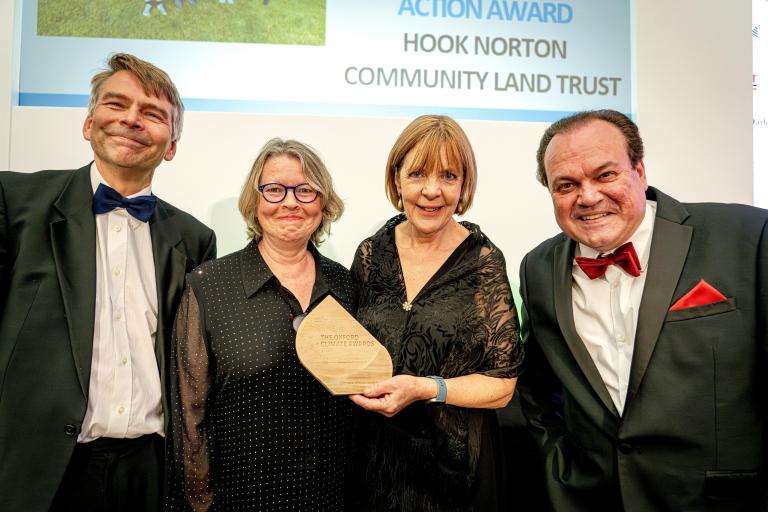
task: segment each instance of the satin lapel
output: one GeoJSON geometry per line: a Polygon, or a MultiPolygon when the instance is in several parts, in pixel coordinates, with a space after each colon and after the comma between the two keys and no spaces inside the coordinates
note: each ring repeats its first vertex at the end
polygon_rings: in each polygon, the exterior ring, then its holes
{"type": "Polygon", "coordinates": [[[635,344],[631,367],[627,398],[627,404],[631,404],[631,399],[637,392],[648,365],[685,263],[693,231],[691,227],[679,224],[688,215],[683,206],[668,197],[659,195],[658,210],[654,226],[648,269],[638,316],[635,344]],[[669,218],[661,217],[670,214],[669,218]]]}
{"type": "Polygon", "coordinates": [[[580,369],[604,405],[614,416],[618,417],[618,413],[599,372],[583,342],[576,331],[573,314],[572,293],[572,262],[575,243],[569,239],[556,247],[553,272],[554,280],[555,307],[558,323],[562,333],[580,369]]]}
{"type": "Polygon", "coordinates": [[[156,210],[150,221],[150,228],[155,268],[158,306],[158,321],[155,346],[155,351],[161,378],[161,382],[165,383],[167,374],[167,354],[174,317],[176,313],[174,305],[178,303],[182,293],[185,280],[187,261],[186,255],[180,250],[181,236],[174,223],[170,212],[159,200],[156,210]]]}
{"type": "Polygon", "coordinates": [[[92,190],[88,166],[75,171],[54,205],[60,216],[50,223],[50,232],[52,252],[66,314],[71,348],[79,380],[84,396],[88,395],[89,380],[93,345],[96,285],[96,230],[94,216],[92,212],[92,190]]]}

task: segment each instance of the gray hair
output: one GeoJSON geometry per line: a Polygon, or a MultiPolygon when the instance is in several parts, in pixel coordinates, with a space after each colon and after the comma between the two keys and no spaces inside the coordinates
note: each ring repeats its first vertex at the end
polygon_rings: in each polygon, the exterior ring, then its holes
{"type": "Polygon", "coordinates": [[[239,200],[239,210],[247,225],[247,233],[249,238],[259,240],[263,235],[263,229],[258,220],[257,211],[258,202],[263,199],[257,189],[262,172],[268,159],[277,156],[286,155],[296,158],[300,163],[302,171],[308,183],[319,192],[319,198],[322,202],[322,221],[311,237],[312,242],[319,245],[330,232],[331,224],[340,218],[344,210],[344,204],[334,190],[331,176],[325,165],[312,147],[295,140],[285,140],[278,138],[273,138],[262,147],[244,183],[239,200]]]}

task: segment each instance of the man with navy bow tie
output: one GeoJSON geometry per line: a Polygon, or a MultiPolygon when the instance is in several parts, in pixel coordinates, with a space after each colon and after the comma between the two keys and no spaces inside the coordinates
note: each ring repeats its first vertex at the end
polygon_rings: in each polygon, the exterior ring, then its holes
{"type": "Polygon", "coordinates": [[[610,511],[614,512],[755,511],[766,509],[766,443],[768,386],[768,212],[751,206],[679,202],[647,184],[642,141],[636,124],[619,112],[604,110],[577,113],[552,124],[543,135],[538,152],[538,178],[551,195],[557,222],[564,233],[542,243],[524,258],[520,272],[527,368],[519,380],[522,409],[541,447],[550,504],[555,512],[610,511]]]}
{"type": "Polygon", "coordinates": [[[94,150],[94,162],[78,170],[25,173],[0,172],[0,511],[158,511],[162,494],[162,464],[168,413],[167,382],[172,324],[187,272],[215,255],[215,234],[194,218],[151,194],[151,181],[158,164],[174,157],[182,126],[183,103],[166,72],[129,54],[114,54],[106,70],[94,76],[83,134],[94,150]]]}

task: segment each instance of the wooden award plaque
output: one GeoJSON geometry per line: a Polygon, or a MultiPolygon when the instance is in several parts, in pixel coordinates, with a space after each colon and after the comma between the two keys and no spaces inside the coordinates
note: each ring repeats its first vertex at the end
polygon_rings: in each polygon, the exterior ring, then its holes
{"type": "Polygon", "coordinates": [[[387,350],[351,315],[333,298],[329,295],[304,318],[298,329],[296,337],[296,349],[299,360],[316,379],[333,395],[359,394],[370,385],[392,377],[393,368],[391,358],[387,350]]]}

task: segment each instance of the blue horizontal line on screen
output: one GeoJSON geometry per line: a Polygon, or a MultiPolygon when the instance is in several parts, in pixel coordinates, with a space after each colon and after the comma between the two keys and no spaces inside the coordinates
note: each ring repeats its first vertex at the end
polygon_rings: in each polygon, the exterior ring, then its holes
{"type": "MultiPolygon", "coordinates": [[[[460,119],[507,121],[542,122],[552,122],[574,113],[575,111],[506,109],[471,108],[436,106],[412,106],[322,103],[281,102],[246,100],[235,100],[183,98],[185,108],[190,111],[260,113],[271,114],[309,115],[340,117],[413,117],[424,114],[444,114],[460,119]]],[[[88,95],[35,93],[19,92],[19,106],[58,107],[87,107],[88,95]]],[[[633,118],[633,114],[624,112],[633,118]]]]}

